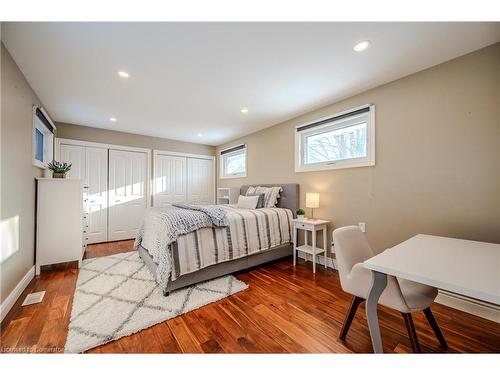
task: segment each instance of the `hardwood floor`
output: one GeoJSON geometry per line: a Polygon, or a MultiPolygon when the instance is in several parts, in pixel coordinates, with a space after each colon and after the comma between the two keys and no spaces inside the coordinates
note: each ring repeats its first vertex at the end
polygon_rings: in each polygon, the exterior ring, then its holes
{"type": "MultiPolygon", "coordinates": [[[[92,349],[89,353],[352,353],[371,353],[372,349],[363,304],[359,308],[344,342],[338,340],[340,329],[352,297],[341,290],[337,272],[319,267],[315,277],[311,271],[311,263],[300,262],[294,270],[289,258],[280,261],[237,274],[237,278],[251,285],[249,289],[225,299],[156,325],[138,333],[92,349]]],[[[1,352],[62,352],[65,342],[78,268],[53,269],[34,279],[1,324],[1,352]],[[24,307],[19,306],[28,292],[46,290],[45,298],[42,303],[24,307]]],[[[500,352],[500,325],[435,303],[432,309],[449,346],[446,352],[500,352]]],[[[399,312],[380,307],[379,314],[384,350],[390,353],[403,353],[412,352],[404,322],[399,312]]],[[[441,352],[440,346],[423,314],[414,314],[414,320],[422,352],[441,352]]],[[[108,255],[132,250],[132,240],[88,246],[86,258],[108,255]]]]}

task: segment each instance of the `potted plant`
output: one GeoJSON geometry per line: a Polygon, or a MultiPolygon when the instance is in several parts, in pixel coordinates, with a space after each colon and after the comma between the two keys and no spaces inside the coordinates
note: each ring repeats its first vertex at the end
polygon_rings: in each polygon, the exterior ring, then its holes
{"type": "Polygon", "coordinates": [[[300,219],[304,219],[305,215],[305,210],[301,208],[299,208],[296,210],[297,218],[300,219]]]}
{"type": "Polygon", "coordinates": [[[60,162],[53,160],[53,161],[47,164],[48,169],[52,171],[52,174],[53,178],[64,178],[66,177],[66,173],[70,171],[73,164],[64,162],[60,162]]]}

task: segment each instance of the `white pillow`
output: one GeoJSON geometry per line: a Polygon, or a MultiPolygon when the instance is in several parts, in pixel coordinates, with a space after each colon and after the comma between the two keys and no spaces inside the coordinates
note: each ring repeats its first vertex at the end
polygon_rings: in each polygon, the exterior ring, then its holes
{"type": "Polygon", "coordinates": [[[238,200],[237,207],[239,208],[252,209],[256,209],[258,203],[259,197],[260,196],[244,196],[240,195],[238,200]]]}

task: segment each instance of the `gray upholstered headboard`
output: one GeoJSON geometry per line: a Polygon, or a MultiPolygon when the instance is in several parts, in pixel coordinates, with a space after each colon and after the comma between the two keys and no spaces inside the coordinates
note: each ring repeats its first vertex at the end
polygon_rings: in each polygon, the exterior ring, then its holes
{"type": "Polygon", "coordinates": [[[296,218],[296,210],[299,206],[299,184],[253,184],[251,185],[242,185],[240,188],[240,194],[245,195],[247,190],[251,186],[259,186],[268,187],[281,186],[283,190],[280,194],[278,201],[277,207],[286,208],[290,209],[296,218]]]}

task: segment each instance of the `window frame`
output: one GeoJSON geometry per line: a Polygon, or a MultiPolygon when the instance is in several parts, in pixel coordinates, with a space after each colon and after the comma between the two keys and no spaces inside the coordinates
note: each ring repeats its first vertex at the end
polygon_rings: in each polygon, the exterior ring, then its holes
{"type": "Polygon", "coordinates": [[[226,179],[243,178],[247,177],[247,164],[248,160],[247,145],[243,143],[244,144],[238,144],[224,149],[219,151],[219,157],[220,161],[219,163],[220,175],[220,179],[226,179]],[[234,155],[241,152],[243,151],[244,155],[245,165],[245,171],[241,173],[225,174],[225,159],[227,156],[234,155]],[[235,148],[240,148],[233,151],[228,151],[235,148]],[[243,146],[243,148],[239,147],[243,146]]]}
{"type": "Polygon", "coordinates": [[[295,172],[303,172],[329,170],[375,166],[375,106],[369,104],[354,108],[318,119],[295,127],[295,172]],[[334,130],[345,128],[354,125],[360,117],[367,117],[367,156],[360,158],[354,158],[335,161],[329,161],[307,164],[304,163],[305,155],[305,139],[309,136],[325,132],[325,129],[334,130]],[[366,113],[356,114],[335,120],[335,117],[343,116],[348,114],[366,108],[370,108],[366,113]],[[300,131],[298,129],[315,123],[329,120],[332,119],[332,121],[300,131]]]}
{"type": "Polygon", "coordinates": [[[47,164],[53,160],[54,156],[54,135],[56,127],[46,112],[43,108],[35,105],[32,109],[33,122],[32,139],[32,164],[37,167],[43,169],[47,169],[47,164]],[[43,137],[43,160],[41,161],[36,158],[36,146],[37,142],[36,137],[36,130],[42,133],[43,137]],[[37,116],[37,110],[39,110],[52,128],[52,130],[47,127],[37,116]]]}

